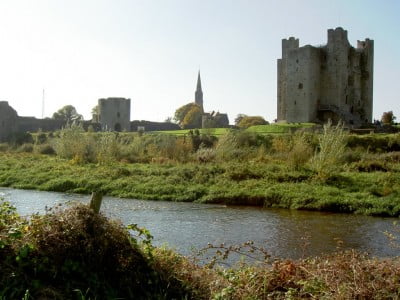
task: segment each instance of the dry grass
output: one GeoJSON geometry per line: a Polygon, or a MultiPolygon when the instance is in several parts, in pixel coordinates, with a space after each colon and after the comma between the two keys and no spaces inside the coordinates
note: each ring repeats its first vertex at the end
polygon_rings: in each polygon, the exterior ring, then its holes
{"type": "Polygon", "coordinates": [[[0,299],[72,299],[79,295],[81,299],[113,299],[117,298],[130,299],[398,299],[400,294],[400,258],[379,259],[354,251],[346,251],[326,256],[296,260],[277,259],[272,262],[267,254],[264,263],[257,265],[240,264],[232,268],[225,269],[217,265],[202,265],[169,249],[155,248],[132,238],[121,224],[94,213],[85,206],[81,205],[62,210],[52,211],[43,216],[32,216],[29,221],[19,218],[13,208],[4,202],[0,207],[0,269],[0,299]]]}
{"type": "Polygon", "coordinates": [[[159,251],[156,256],[157,269],[172,277],[174,281],[183,282],[191,289],[195,299],[340,299],[398,299],[400,294],[400,259],[380,259],[370,258],[366,255],[353,251],[341,252],[328,256],[298,260],[277,260],[267,266],[247,266],[243,265],[237,268],[227,269],[210,269],[196,265],[170,251],[165,250],[159,251]]]}

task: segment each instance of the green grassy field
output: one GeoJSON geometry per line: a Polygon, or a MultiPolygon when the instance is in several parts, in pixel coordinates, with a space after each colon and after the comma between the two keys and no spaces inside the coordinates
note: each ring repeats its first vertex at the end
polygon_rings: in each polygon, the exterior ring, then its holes
{"type": "MultiPolygon", "coordinates": [[[[218,136],[225,134],[229,129],[225,128],[210,128],[208,129],[199,129],[199,132],[202,134],[206,134],[218,136]]],[[[180,136],[188,135],[190,130],[191,131],[193,132],[195,130],[186,129],[181,129],[183,130],[162,131],[154,131],[149,133],[164,134],[169,134],[173,135],[180,136]]]]}
{"type": "MultiPolygon", "coordinates": [[[[300,123],[296,124],[276,124],[262,125],[252,126],[245,130],[250,132],[254,132],[258,134],[265,134],[284,133],[288,133],[294,130],[301,128],[311,128],[317,125],[313,123],[300,123]]],[[[209,129],[201,129],[199,130],[201,134],[208,134],[218,136],[225,134],[229,129],[225,128],[211,128],[209,129]]],[[[156,131],[151,133],[162,133],[180,136],[188,135],[190,130],[186,129],[181,130],[167,131],[156,131]]]]}

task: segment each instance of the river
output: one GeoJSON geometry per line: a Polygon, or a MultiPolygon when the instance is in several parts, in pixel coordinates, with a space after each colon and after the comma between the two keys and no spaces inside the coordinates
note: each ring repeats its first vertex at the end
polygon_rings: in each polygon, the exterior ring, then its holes
{"type": "MultiPolygon", "coordinates": [[[[278,209],[267,209],[251,207],[228,207],[221,205],[211,205],[192,203],[149,201],[104,197],[101,211],[109,217],[119,219],[125,224],[135,223],[150,230],[153,236],[155,245],[167,245],[186,255],[191,254],[193,249],[205,248],[208,243],[217,244],[236,245],[251,240],[257,245],[265,247],[272,256],[288,258],[297,258],[305,256],[314,256],[335,251],[340,244],[341,249],[352,248],[367,252],[374,256],[385,257],[398,255],[399,250],[391,246],[384,234],[385,231],[393,231],[393,223],[394,219],[353,215],[302,211],[278,209]]],[[[88,203],[90,196],[37,191],[0,188],[0,197],[12,203],[21,215],[29,215],[33,213],[44,213],[46,208],[75,201],[88,203]]]]}

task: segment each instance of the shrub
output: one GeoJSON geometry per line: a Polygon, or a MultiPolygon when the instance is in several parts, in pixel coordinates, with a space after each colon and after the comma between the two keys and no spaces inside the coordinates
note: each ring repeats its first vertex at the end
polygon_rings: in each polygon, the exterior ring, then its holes
{"type": "Polygon", "coordinates": [[[118,135],[114,133],[104,133],[103,135],[102,133],[96,143],[96,151],[97,155],[96,156],[97,162],[102,163],[110,163],[114,162],[119,159],[121,151],[120,145],[118,139],[118,135]]]}
{"type": "Polygon", "coordinates": [[[325,179],[338,170],[343,157],[345,151],[347,135],[343,129],[343,124],[339,123],[337,126],[333,126],[330,121],[324,125],[323,132],[319,137],[318,151],[314,155],[311,161],[310,165],[312,170],[316,173],[318,178],[325,179]]]}
{"type": "Polygon", "coordinates": [[[45,133],[41,132],[40,132],[36,135],[35,142],[35,143],[39,145],[42,144],[43,144],[47,141],[47,137],[45,133]]]}
{"type": "Polygon", "coordinates": [[[36,145],[35,150],[37,153],[42,154],[48,155],[52,155],[56,154],[56,153],[54,149],[51,145],[47,144],[43,144],[39,145],[36,145]]]}
{"type": "Polygon", "coordinates": [[[307,136],[302,132],[297,132],[292,135],[292,146],[288,154],[287,158],[287,162],[290,167],[296,170],[303,166],[312,157],[313,151],[309,141],[307,140],[307,136]]]}
{"type": "Polygon", "coordinates": [[[24,143],[26,144],[22,144],[17,150],[19,152],[21,152],[32,153],[34,148],[32,144],[24,143]]]}
{"type": "Polygon", "coordinates": [[[9,145],[6,143],[0,143],[0,152],[7,152],[9,149],[9,145]]]}
{"type": "Polygon", "coordinates": [[[94,137],[90,134],[86,134],[81,126],[74,124],[63,129],[59,133],[60,137],[53,140],[54,148],[59,156],[63,158],[72,159],[75,163],[96,162],[96,147],[94,137]]]}
{"type": "Polygon", "coordinates": [[[37,215],[31,216],[29,223],[22,226],[15,227],[18,221],[15,211],[3,205],[0,208],[0,224],[7,224],[0,226],[1,243],[4,241],[3,233],[14,227],[10,247],[0,247],[0,296],[5,299],[20,299],[26,296],[26,290],[32,299],[75,299],[79,291],[88,299],[181,299],[189,296],[180,281],[174,281],[174,288],[168,287],[171,277],[160,278],[153,268],[150,252],[146,254],[140,248],[140,243],[129,235],[127,231],[120,223],[111,221],[100,214],[95,213],[85,205],[77,205],[64,210],[54,209],[43,216],[37,215]]]}
{"type": "Polygon", "coordinates": [[[15,146],[19,146],[25,143],[34,143],[34,140],[30,132],[19,132],[17,133],[12,133],[8,140],[10,144],[14,145],[15,146]]]}
{"type": "MultiPolygon", "coordinates": [[[[236,125],[241,128],[247,128],[253,126],[261,125],[265,125],[269,124],[263,117],[259,116],[246,116],[244,115],[237,120],[238,121],[236,125]]],[[[236,119],[235,122],[236,124],[236,119]]]]}
{"type": "Polygon", "coordinates": [[[201,163],[208,163],[214,161],[216,157],[216,153],[215,149],[211,148],[201,148],[196,152],[195,156],[197,161],[201,163]]]}

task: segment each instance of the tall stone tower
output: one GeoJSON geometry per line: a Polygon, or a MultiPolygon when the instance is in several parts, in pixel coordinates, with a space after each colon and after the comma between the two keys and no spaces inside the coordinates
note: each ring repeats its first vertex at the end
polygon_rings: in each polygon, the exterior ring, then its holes
{"type": "Polygon", "coordinates": [[[120,98],[108,98],[104,99],[98,99],[99,113],[99,123],[100,121],[102,131],[130,131],[130,115],[131,103],[130,99],[120,98]]]}
{"type": "Polygon", "coordinates": [[[316,47],[308,45],[299,48],[299,40],[292,37],[282,40],[282,58],[278,60],[278,121],[285,120],[289,122],[326,122],[329,118],[334,122],[341,120],[350,125],[358,126],[364,123],[372,123],[373,89],[373,59],[374,45],[373,40],[358,41],[357,48],[352,47],[348,41],[346,29],[339,28],[328,30],[328,41],[326,45],[316,47]]]}
{"type": "Polygon", "coordinates": [[[201,107],[202,111],[204,111],[203,104],[203,94],[201,84],[200,71],[199,69],[197,83],[195,94],[195,104],[199,105],[201,107]]]}

